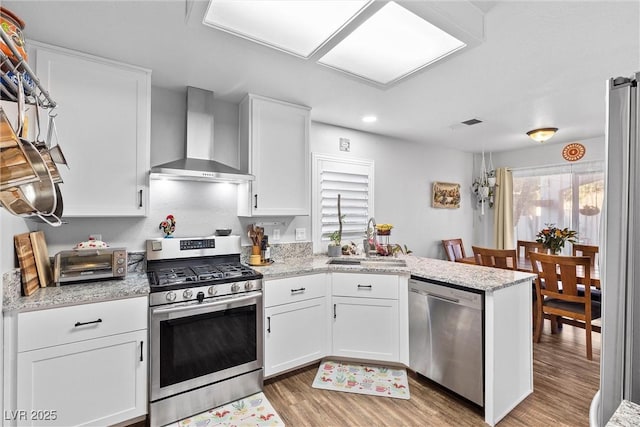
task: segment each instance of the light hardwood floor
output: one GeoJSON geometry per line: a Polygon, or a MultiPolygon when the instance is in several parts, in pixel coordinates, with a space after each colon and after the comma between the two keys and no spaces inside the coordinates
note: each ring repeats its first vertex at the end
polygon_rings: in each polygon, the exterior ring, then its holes
{"type": "MultiPolygon", "coordinates": [[[[315,389],[311,387],[318,367],[314,365],[265,381],[264,393],[288,427],[309,426],[461,426],[484,426],[483,415],[480,409],[424,378],[410,372],[409,381],[411,400],[404,400],[315,389]]],[[[590,402],[599,387],[600,333],[593,333],[593,361],[588,361],[585,356],[585,330],[565,325],[559,334],[551,335],[547,320],[540,344],[534,344],[534,392],[529,396],[499,423],[499,427],[518,426],[589,426],[588,414],[590,402]]]]}

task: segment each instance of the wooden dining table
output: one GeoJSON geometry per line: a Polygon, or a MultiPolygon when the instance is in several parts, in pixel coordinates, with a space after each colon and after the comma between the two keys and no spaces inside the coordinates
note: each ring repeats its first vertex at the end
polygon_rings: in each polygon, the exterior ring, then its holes
{"type": "MultiPolygon", "coordinates": [[[[523,256],[519,256],[517,262],[518,266],[517,270],[525,272],[533,272],[532,264],[530,259],[523,256]]],[[[600,289],[600,278],[599,269],[597,263],[591,265],[590,274],[591,281],[593,286],[600,289]]],[[[456,259],[456,262],[461,262],[461,263],[477,265],[474,255],[468,257],[460,258],[456,259]]],[[[582,268],[578,266],[578,277],[584,277],[584,273],[582,272],[582,268]]]]}

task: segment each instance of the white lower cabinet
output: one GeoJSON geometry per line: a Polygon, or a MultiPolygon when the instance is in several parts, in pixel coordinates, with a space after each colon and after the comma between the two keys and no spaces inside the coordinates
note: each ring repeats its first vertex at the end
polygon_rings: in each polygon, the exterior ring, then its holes
{"type": "Polygon", "coordinates": [[[77,426],[118,424],[144,416],[147,412],[147,356],[148,300],[146,296],[119,300],[48,309],[5,316],[5,337],[4,360],[5,377],[4,392],[4,425],[33,426],[77,426]]]}
{"type": "Polygon", "coordinates": [[[321,358],[326,355],[327,347],[325,343],[326,331],[326,298],[322,297],[296,303],[282,305],[265,309],[267,324],[265,339],[265,376],[270,376],[321,358]]]}
{"type": "Polygon", "coordinates": [[[407,303],[408,275],[330,272],[278,279],[266,279],[264,283],[264,295],[265,313],[264,324],[265,336],[264,363],[265,377],[273,376],[329,356],[408,364],[408,324],[407,303]]]}
{"type": "Polygon", "coordinates": [[[300,276],[282,279],[266,280],[264,287],[265,315],[264,326],[265,330],[264,373],[268,377],[322,358],[327,355],[329,347],[329,327],[328,322],[326,273],[314,275],[300,276]]]}
{"type": "Polygon", "coordinates": [[[19,379],[17,386],[17,409],[29,409],[24,420],[18,420],[18,425],[72,426],[81,425],[111,425],[143,414],[146,401],[146,359],[144,345],[147,341],[146,330],[128,333],[24,352],[18,355],[17,375],[19,379]]]}
{"type": "Polygon", "coordinates": [[[333,326],[332,330],[333,340],[333,355],[338,356],[385,361],[399,361],[399,335],[398,300],[345,297],[333,297],[333,326]]]}
{"type": "Polygon", "coordinates": [[[332,335],[332,354],[337,356],[384,361],[404,362],[406,358],[406,337],[402,329],[407,324],[402,320],[407,310],[400,310],[399,299],[406,305],[406,301],[403,297],[406,292],[406,286],[400,286],[407,281],[396,275],[389,275],[358,273],[343,273],[337,272],[332,274],[332,308],[333,312],[332,335]]]}

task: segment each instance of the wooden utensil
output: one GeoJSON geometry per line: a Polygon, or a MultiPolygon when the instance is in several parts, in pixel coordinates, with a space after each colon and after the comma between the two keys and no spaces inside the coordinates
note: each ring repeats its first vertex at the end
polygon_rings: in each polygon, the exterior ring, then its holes
{"type": "Polygon", "coordinates": [[[30,237],[30,233],[24,233],[14,236],[14,240],[15,248],[18,259],[21,272],[23,291],[24,295],[28,296],[34,293],[39,287],[39,280],[32,246],[30,237]]]}
{"type": "Polygon", "coordinates": [[[30,236],[39,282],[41,287],[47,287],[53,283],[53,274],[44,233],[43,231],[39,231],[35,232],[31,232],[30,236]]]}

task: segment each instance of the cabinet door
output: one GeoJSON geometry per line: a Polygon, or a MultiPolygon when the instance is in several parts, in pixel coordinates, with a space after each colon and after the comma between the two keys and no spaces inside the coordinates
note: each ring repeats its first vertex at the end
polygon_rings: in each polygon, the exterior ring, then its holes
{"type": "Polygon", "coordinates": [[[133,332],[19,353],[17,360],[17,409],[15,420],[18,425],[74,426],[81,425],[110,425],[131,419],[145,414],[147,403],[146,385],[147,377],[147,358],[146,354],[147,330],[133,332]]]}
{"type": "Polygon", "coordinates": [[[333,297],[333,323],[332,327],[333,345],[332,355],[384,361],[399,361],[399,323],[398,300],[345,297],[333,297]]]}
{"type": "MultiPolygon", "coordinates": [[[[246,191],[238,197],[244,197],[243,202],[248,209],[239,208],[239,216],[309,215],[310,194],[309,153],[309,108],[253,95],[249,95],[248,99],[242,102],[250,102],[248,110],[240,108],[248,113],[250,130],[247,135],[249,148],[249,171],[255,175],[255,180],[249,184],[249,200],[246,191]]],[[[239,191],[248,188],[240,186],[239,191]]]]}
{"type": "Polygon", "coordinates": [[[61,186],[64,203],[64,217],[146,216],[148,191],[150,112],[150,72],[145,70],[64,49],[36,44],[36,73],[57,103],[56,114],[56,124],[60,145],[71,168],[59,167],[64,182],[61,186]]]}
{"type": "Polygon", "coordinates": [[[327,321],[326,298],[322,297],[309,300],[272,307],[265,309],[265,376],[270,376],[321,358],[327,354],[329,339],[329,330],[327,321]]]}

